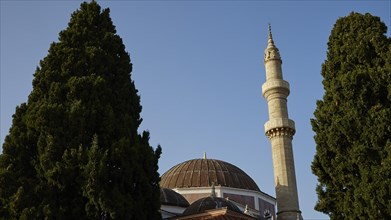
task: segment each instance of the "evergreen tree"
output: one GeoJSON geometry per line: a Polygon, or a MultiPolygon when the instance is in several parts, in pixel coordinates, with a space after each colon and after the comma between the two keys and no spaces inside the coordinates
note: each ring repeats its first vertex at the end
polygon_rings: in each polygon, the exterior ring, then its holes
{"type": "Polygon", "coordinates": [[[158,162],[161,152],[160,146],[154,151],[149,144],[149,132],[138,133],[138,128],[142,120],[140,116],[141,109],[139,96],[131,77],[132,65],[121,38],[117,34],[109,14],[109,9],[102,10],[96,1],[89,3],[82,3],[80,9],[74,12],[67,28],[59,33],[59,41],[51,44],[47,55],[41,62],[34,75],[33,88],[27,102],[16,108],[10,132],[3,145],[3,152],[0,156],[0,218],[9,219],[160,219],[160,199],[158,162]]]}
{"type": "Polygon", "coordinates": [[[318,101],[312,122],[317,148],[312,165],[312,171],[318,178],[317,192],[318,200],[315,209],[327,214],[333,219],[391,219],[391,58],[391,39],[386,36],[387,26],[378,17],[367,14],[352,13],[345,17],[338,19],[329,37],[327,58],[322,67],[323,82],[325,93],[322,100],[318,101]]]}

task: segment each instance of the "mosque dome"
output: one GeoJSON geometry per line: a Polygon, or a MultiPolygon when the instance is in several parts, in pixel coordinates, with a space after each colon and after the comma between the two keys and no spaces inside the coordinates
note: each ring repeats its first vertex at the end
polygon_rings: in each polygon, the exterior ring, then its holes
{"type": "Polygon", "coordinates": [[[209,196],[209,197],[202,198],[194,202],[188,207],[187,207],[183,213],[183,216],[193,215],[205,212],[207,210],[209,210],[221,208],[225,208],[232,211],[239,213],[242,213],[240,209],[234,204],[230,201],[226,199],[218,197],[213,196],[209,196]]]}
{"type": "Polygon", "coordinates": [[[210,187],[214,184],[216,186],[221,186],[242,189],[252,190],[261,192],[254,180],[242,170],[234,165],[220,160],[212,159],[203,159],[194,159],[178,164],[170,169],[161,176],[160,186],[163,188],[170,188],[172,189],[177,188],[200,187],[210,187]]]}
{"type": "Polygon", "coordinates": [[[186,199],[180,194],[176,192],[171,189],[165,188],[161,188],[160,191],[160,198],[161,204],[168,205],[170,205],[182,207],[187,207],[190,205],[186,199]]]}

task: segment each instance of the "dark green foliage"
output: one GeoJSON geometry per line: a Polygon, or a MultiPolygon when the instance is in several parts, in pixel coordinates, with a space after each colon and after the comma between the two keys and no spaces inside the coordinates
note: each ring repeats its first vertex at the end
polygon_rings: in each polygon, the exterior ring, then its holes
{"type": "Polygon", "coordinates": [[[317,187],[318,199],[315,209],[327,214],[333,219],[391,219],[391,58],[391,39],[386,36],[387,28],[378,17],[367,14],[352,13],[348,16],[338,19],[331,33],[328,44],[327,59],[322,67],[323,82],[325,93],[322,100],[317,102],[317,107],[312,120],[312,127],[316,134],[315,138],[317,149],[312,165],[312,171],[318,178],[319,183],[317,187]]]}
{"type": "Polygon", "coordinates": [[[13,124],[3,146],[3,153],[0,157],[0,218],[8,219],[160,219],[160,200],[158,162],[161,152],[160,145],[155,152],[150,145],[148,131],[140,135],[137,130],[141,122],[140,114],[141,110],[140,99],[131,77],[132,65],[128,54],[112,23],[108,9],[102,10],[96,1],[89,3],[82,3],[80,9],[73,13],[68,28],[59,34],[59,42],[52,43],[48,54],[41,62],[34,75],[33,90],[29,96],[28,103],[18,107],[13,118],[13,124]]]}

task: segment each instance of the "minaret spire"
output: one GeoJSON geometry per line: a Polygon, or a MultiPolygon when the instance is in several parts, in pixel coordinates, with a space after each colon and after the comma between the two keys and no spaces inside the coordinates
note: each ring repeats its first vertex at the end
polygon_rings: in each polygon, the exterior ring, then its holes
{"type": "Polygon", "coordinates": [[[268,27],[268,47],[275,47],[274,42],[272,36],[271,26],[269,22],[268,27]]]}
{"type": "MultiPolygon", "coordinates": [[[[268,44],[266,49],[265,50],[265,54],[264,61],[265,65],[270,60],[279,60],[277,61],[281,64],[282,62],[278,48],[276,47],[272,36],[271,27],[270,23],[269,22],[268,29],[268,44]]],[[[268,78],[268,71],[266,71],[267,75],[267,80],[268,78]]],[[[281,77],[282,79],[282,75],[277,77],[281,77]]]]}
{"type": "Polygon", "coordinates": [[[302,219],[301,213],[299,206],[298,196],[296,182],[294,162],[292,146],[292,140],[295,133],[295,124],[293,120],[289,119],[287,105],[287,98],[290,92],[289,83],[283,79],[282,70],[281,66],[282,62],[278,48],[275,45],[272,36],[270,23],[269,26],[268,45],[265,51],[264,62],[266,73],[266,81],[262,86],[262,93],[268,103],[269,117],[269,121],[265,123],[265,132],[271,142],[272,148],[273,165],[277,204],[277,220],[293,220],[302,219]]]}

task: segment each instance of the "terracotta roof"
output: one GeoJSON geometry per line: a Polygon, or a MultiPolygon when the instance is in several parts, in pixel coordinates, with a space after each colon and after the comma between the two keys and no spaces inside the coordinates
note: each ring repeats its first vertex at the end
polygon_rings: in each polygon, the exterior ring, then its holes
{"type": "Polygon", "coordinates": [[[216,186],[222,186],[243,189],[247,189],[256,191],[260,191],[257,185],[252,178],[239,168],[227,162],[213,159],[194,159],[179,164],[173,167],[161,176],[160,186],[164,188],[171,188],[204,187],[211,187],[213,183],[216,186]]]}
{"type": "Polygon", "coordinates": [[[257,218],[244,214],[233,211],[230,210],[225,207],[223,208],[216,209],[210,210],[206,210],[205,212],[197,214],[172,218],[172,219],[179,220],[193,220],[197,219],[205,220],[203,219],[214,220],[257,220],[257,218]]]}

